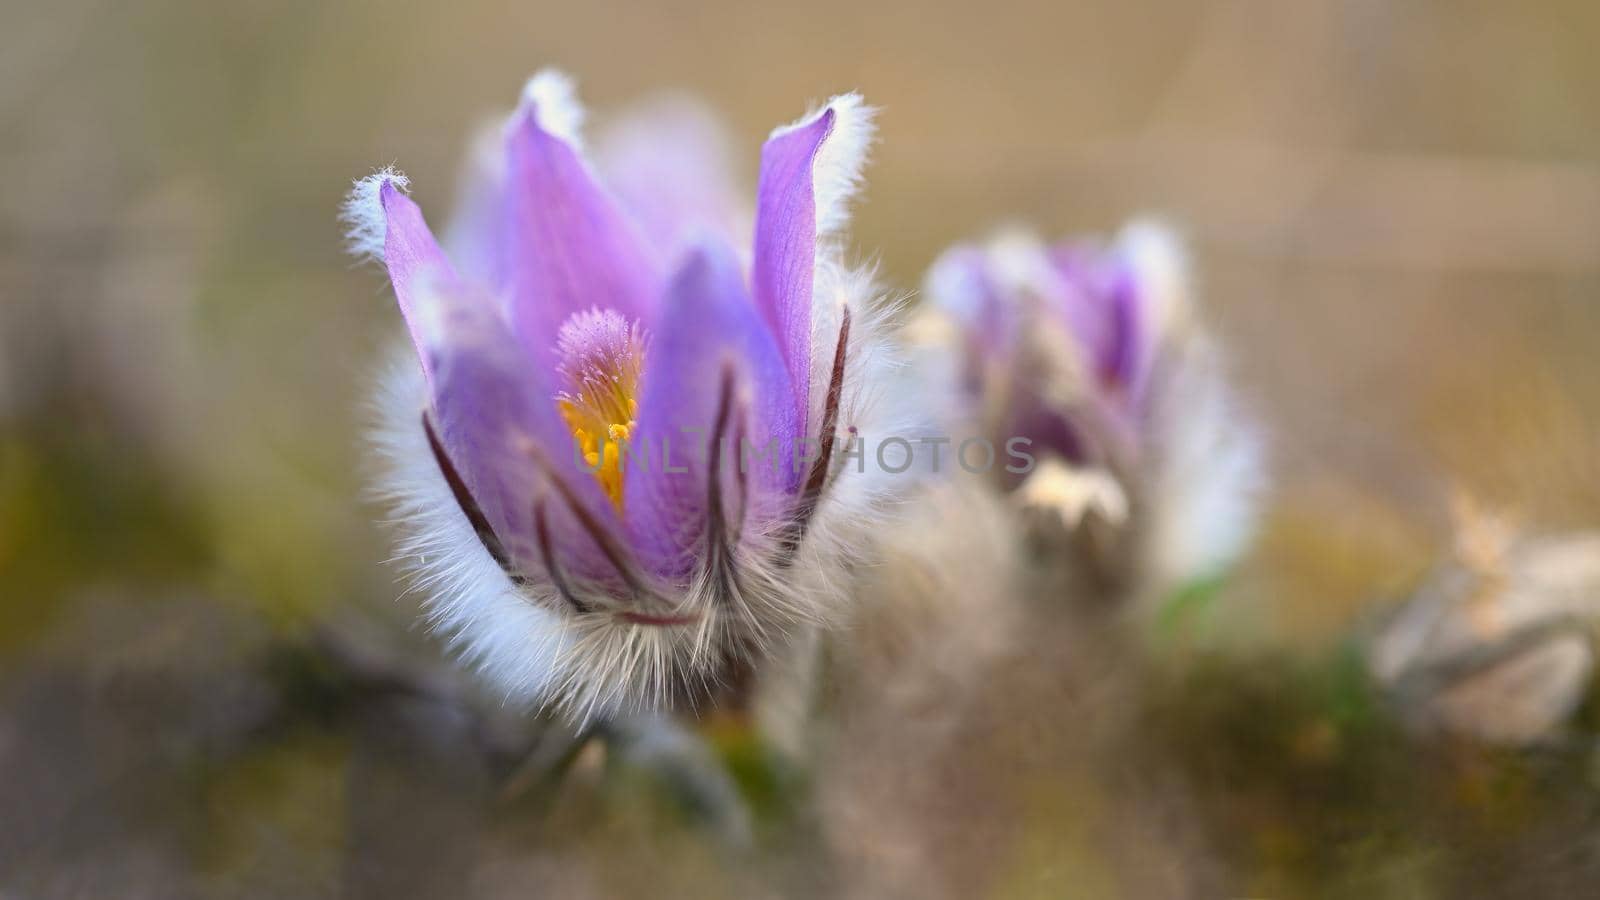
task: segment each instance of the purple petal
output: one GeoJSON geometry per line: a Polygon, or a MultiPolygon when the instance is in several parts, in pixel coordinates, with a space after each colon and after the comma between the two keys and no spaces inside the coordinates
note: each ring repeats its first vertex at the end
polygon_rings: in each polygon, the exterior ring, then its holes
{"type": "Polygon", "coordinates": [[[766,142],[761,158],[752,281],[756,305],[776,336],[791,382],[795,385],[796,419],[802,433],[806,426],[810,362],[812,298],[818,228],[813,173],[813,160],[832,130],[836,115],[831,107],[811,122],[777,133],[766,142]]]}
{"type": "Polygon", "coordinates": [[[1102,387],[1131,403],[1142,392],[1148,353],[1146,346],[1148,325],[1145,321],[1142,289],[1131,266],[1113,251],[1069,246],[1056,247],[1050,255],[1062,282],[1062,309],[1069,327],[1082,345],[1102,387]]]}
{"type": "Polygon", "coordinates": [[[526,103],[511,123],[507,149],[506,216],[511,318],[516,335],[548,371],[560,325],[574,313],[596,307],[612,309],[630,319],[649,321],[661,272],[635,228],[595,180],[573,147],[541,126],[533,103],[526,103]]]}
{"type": "Polygon", "coordinates": [[[399,306],[422,362],[423,370],[430,384],[434,383],[435,375],[427,350],[422,310],[419,305],[419,288],[431,283],[455,280],[455,272],[426,223],[419,207],[387,179],[379,188],[379,198],[384,218],[384,259],[399,306]]]}
{"type": "Polygon", "coordinates": [[[778,345],[750,302],[733,251],[713,244],[695,250],[671,282],[647,358],[634,446],[649,454],[646,466],[634,466],[626,472],[624,504],[633,542],[656,572],[670,578],[684,577],[703,551],[709,483],[708,470],[725,383],[732,386],[720,466],[727,519],[737,520],[741,495],[753,520],[785,501],[796,432],[794,394],[778,345]],[[759,451],[773,441],[776,464],[753,456],[743,479],[739,477],[741,439],[759,451]]]}
{"type": "Polygon", "coordinates": [[[1148,332],[1141,288],[1132,269],[1119,261],[1108,285],[1112,338],[1101,357],[1103,377],[1121,388],[1129,402],[1136,404],[1143,391],[1146,369],[1147,350],[1145,338],[1148,332]]]}
{"type": "Polygon", "coordinates": [[[431,416],[447,456],[520,572],[530,574],[544,570],[546,561],[535,532],[533,513],[535,501],[544,497],[554,557],[568,578],[613,581],[615,573],[548,477],[551,467],[591,517],[617,534],[620,525],[594,479],[572,467],[572,439],[553,402],[554,391],[511,336],[490,303],[454,282],[422,285],[418,321],[425,366],[434,372],[431,416]]]}
{"type": "Polygon", "coordinates": [[[1085,247],[1070,244],[1053,248],[1048,255],[1058,277],[1058,294],[1053,298],[1068,327],[1082,348],[1097,377],[1103,377],[1108,359],[1113,352],[1116,341],[1114,314],[1103,261],[1097,252],[1085,247]]]}

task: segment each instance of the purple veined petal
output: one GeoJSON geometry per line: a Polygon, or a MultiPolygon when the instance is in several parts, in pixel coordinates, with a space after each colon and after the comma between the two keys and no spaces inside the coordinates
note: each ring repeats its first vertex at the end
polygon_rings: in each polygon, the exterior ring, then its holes
{"type": "Polygon", "coordinates": [[[418,284],[416,332],[426,368],[434,372],[429,416],[446,456],[507,553],[514,569],[524,574],[547,572],[552,559],[565,579],[612,583],[617,574],[550,476],[561,479],[582,511],[612,534],[620,534],[620,524],[592,477],[579,471],[561,471],[573,457],[572,436],[556,410],[553,389],[512,337],[489,300],[457,280],[429,280],[418,284]],[[535,522],[535,507],[542,502],[547,541],[542,541],[535,522]]]}
{"type": "Polygon", "coordinates": [[[796,384],[797,421],[803,432],[808,427],[813,293],[819,237],[840,228],[846,218],[846,202],[855,191],[873,132],[872,109],[863,105],[860,96],[849,94],[834,98],[820,114],[774,132],[763,147],[758,188],[752,283],[755,304],[777,337],[792,383],[796,384]]]}
{"type": "Polygon", "coordinates": [[[608,187],[641,228],[654,247],[667,251],[670,259],[694,237],[713,233],[733,246],[747,247],[752,227],[752,213],[730,174],[735,171],[728,136],[716,114],[689,95],[668,94],[647,102],[618,119],[594,144],[594,157],[608,187]]]}
{"type": "Polygon", "coordinates": [[[384,177],[378,185],[376,195],[383,231],[382,254],[400,309],[420,358],[425,375],[430,385],[435,384],[435,372],[427,352],[420,288],[429,283],[451,281],[457,277],[450,261],[438,245],[418,206],[402,192],[396,178],[384,177]]]}
{"type": "MultiPolygon", "coordinates": [[[[404,194],[405,176],[387,169],[359,182],[344,213],[352,225],[352,242],[362,251],[383,257],[428,384],[435,428],[451,464],[516,565],[542,567],[528,552],[536,469],[528,455],[528,446],[540,447],[552,466],[573,457],[571,436],[555,407],[555,391],[510,336],[493,301],[459,277],[434,238],[417,205],[404,194]]],[[[568,557],[574,574],[601,581],[612,577],[614,568],[602,561],[595,542],[576,522],[570,505],[553,504],[548,520],[556,553],[568,557]]],[[[573,499],[601,527],[619,534],[621,525],[592,477],[566,477],[573,499]]]]}
{"type": "MultiPolygon", "coordinates": [[[[833,127],[835,113],[829,108],[810,123],[771,137],[762,150],[752,280],[756,305],[777,337],[792,384],[809,386],[812,304],[817,234],[812,165],[815,155],[833,127]]],[[[806,427],[809,397],[797,389],[797,414],[802,430],[806,427]]]]}
{"type": "Polygon", "coordinates": [[[611,309],[631,320],[650,321],[662,271],[637,229],[596,180],[572,143],[542,124],[538,98],[532,96],[513,117],[508,129],[505,206],[511,321],[517,337],[547,371],[554,363],[554,346],[561,324],[575,313],[593,308],[611,309]]]}
{"type": "MultiPolygon", "coordinates": [[[[506,134],[523,110],[517,110],[508,121],[505,116],[480,128],[472,141],[457,184],[457,199],[443,243],[460,273],[476,283],[492,286],[497,297],[510,299],[509,277],[516,259],[508,240],[506,185],[507,160],[506,134]]],[[[581,146],[580,130],[585,114],[576,97],[572,81],[560,71],[546,69],[533,76],[524,87],[525,102],[534,105],[542,129],[575,147],[581,146]]]]}
{"type": "Polygon", "coordinates": [[[640,417],[632,444],[650,456],[647,466],[630,468],[625,475],[624,506],[632,540],[655,572],[669,578],[685,578],[701,553],[707,516],[708,475],[725,383],[731,386],[732,411],[724,418],[720,469],[727,517],[735,521],[742,507],[752,521],[786,501],[797,430],[791,383],[777,344],[750,301],[733,251],[709,241],[694,249],[671,282],[649,351],[641,390],[640,417]],[[740,478],[741,438],[754,450],[740,478]],[[771,440],[773,457],[763,455],[771,440]]]}

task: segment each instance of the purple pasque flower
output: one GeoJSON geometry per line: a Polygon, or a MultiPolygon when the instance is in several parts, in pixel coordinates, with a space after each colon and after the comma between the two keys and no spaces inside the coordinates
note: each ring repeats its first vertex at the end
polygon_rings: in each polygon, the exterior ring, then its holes
{"type": "Polygon", "coordinates": [[[752,241],[709,121],[681,101],[628,121],[590,157],[578,133],[583,116],[566,78],[546,71],[530,80],[519,108],[477,156],[444,250],[397,172],[388,168],[358,182],[345,208],[355,248],[384,262],[422,367],[407,364],[388,386],[382,442],[392,465],[388,479],[434,619],[508,695],[564,706],[578,716],[653,705],[702,689],[733,665],[756,657],[788,629],[824,620],[838,591],[828,589],[853,526],[868,518],[886,490],[873,474],[837,466],[834,435],[873,420],[873,383],[885,365],[867,279],[843,267],[837,243],[872,135],[872,110],[850,93],[771,135],[763,148],[752,241]]]}
{"type": "Polygon", "coordinates": [[[1115,566],[1152,571],[1159,582],[1178,582],[1215,573],[1238,555],[1255,528],[1255,498],[1261,477],[1261,446],[1255,428],[1239,407],[1223,374],[1218,348],[1196,321],[1185,253],[1178,238],[1164,226],[1136,221],[1110,242],[1082,238],[1049,245],[1026,231],[1006,231],[984,245],[964,244],[951,248],[930,268],[926,288],[937,332],[951,336],[958,361],[958,395],[966,400],[966,418],[996,444],[1021,439],[1037,463],[1027,472],[1010,476],[1003,485],[1021,506],[1075,532],[1093,518],[1101,530],[1098,548],[1114,547],[1115,566]]]}

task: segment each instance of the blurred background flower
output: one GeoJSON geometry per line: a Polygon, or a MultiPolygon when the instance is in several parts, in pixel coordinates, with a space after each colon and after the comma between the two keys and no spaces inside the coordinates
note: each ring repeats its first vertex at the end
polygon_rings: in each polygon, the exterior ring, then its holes
{"type": "Polygon", "coordinates": [[[1600,12],[1591,2],[1154,2],[818,5],[454,4],[396,10],[371,4],[64,1],[0,6],[0,150],[10,175],[0,201],[0,771],[0,892],[22,896],[523,896],[533,888],[569,896],[789,893],[1103,896],[1578,895],[1596,880],[1595,705],[1586,690],[1553,741],[1513,750],[1403,728],[1363,654],[1367,624],[1415,592],[1454,552],[1456,486],[1540,536],[1587,532],[1600,514],[1595,339],[1600,333],[1600,111],[1593,102],[1600,12]],[[855,643],[816,665],[827,753],[806,778],[770,765],[742,730],[709,717],[703,727],[751,806],[751,849],[731,856],[708,838],[672,780],[623,751],[573,753],[558,788],[503,792],[541,744],[538,723],[495,716],[409,628],[418,606],[382,564],[389,540],[362,499],[362,407],[383,349],[400,336],[390,298],[342,255],[334,197],[373,162],[404,161],[422,207],[445,209],[468,136],[530,70],[551,63],[580,73],[593,108],[615,110],[648,87],[681,87],[726,113],[736,146],[755,146],[780,109],[857,88],[883,108],[871,186],[851,233],[887,285],[906,290],[950,243],[1019,219],[1048,235],[1105,232],[1139,211],[1159,212],[1188,235],[1210,329],[1230,350],[1232,381],[1271,435],[1274,480],[1256,548],[1231,580],[1191,593],[1138,654],[1056,616],[1013,579],[919,582],[879,569],[865,580],[901,608],[950,596],[1012,608],[1027,627],[963,628],[965,611],[864,625],[855,643]],[[965,691],[928,692],[946,676],[965,691]]]}
{"type": "Polygon", "coordinates": [[[974,430],[993,448],[1006,448],[1005,466],[994,468],[992,482],[1007,494],[1044,555],[1088,571],[1091,591],[1163,594],[1187,583],[1218,578],[1235,562],[1255,532],[1258,498],[1267,476],[1259,424],[1237,401],[1225,375],[1224,354],[1206,332],[1180,237],[1162,225],[1134,221],[1107,244],[1085,237],[1048,244],[1026,230],[1008,230],[982,245],[959,244],[937,258],[926,279],[927,300],[911,333],[923,337],[931,378],[953,369],[956,384],[937,392],[951,397],[951,424],[964,434],[974,430]]]}

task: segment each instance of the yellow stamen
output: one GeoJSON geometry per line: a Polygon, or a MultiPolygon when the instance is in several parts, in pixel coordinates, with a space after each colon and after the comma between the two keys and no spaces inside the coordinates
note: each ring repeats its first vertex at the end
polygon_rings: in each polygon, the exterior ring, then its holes
{"type": "Polygon", "coordinates": [[[614,312],[596,310],[574,315],[563,327],[558,345],[563,358],[560,368],[569,385],[558,397],[560,411],[586,463],[619,512],[623,502],[623,449],[635,426],[638,407],[636,394],[644,352],[643,335],[614,312]]]}
{"type": "Polygon", "coordinates": [[[571,400],[561,400],[560,405],[561,412],[582,452],[583,459],[619,511],[622,505],[623,473],[621,466],[621,444],[627,441],[634,422],[597,424],[593,410],[571,400]],[[604,444],[593,436],[597,432],[607,434],[604,444]]]}

